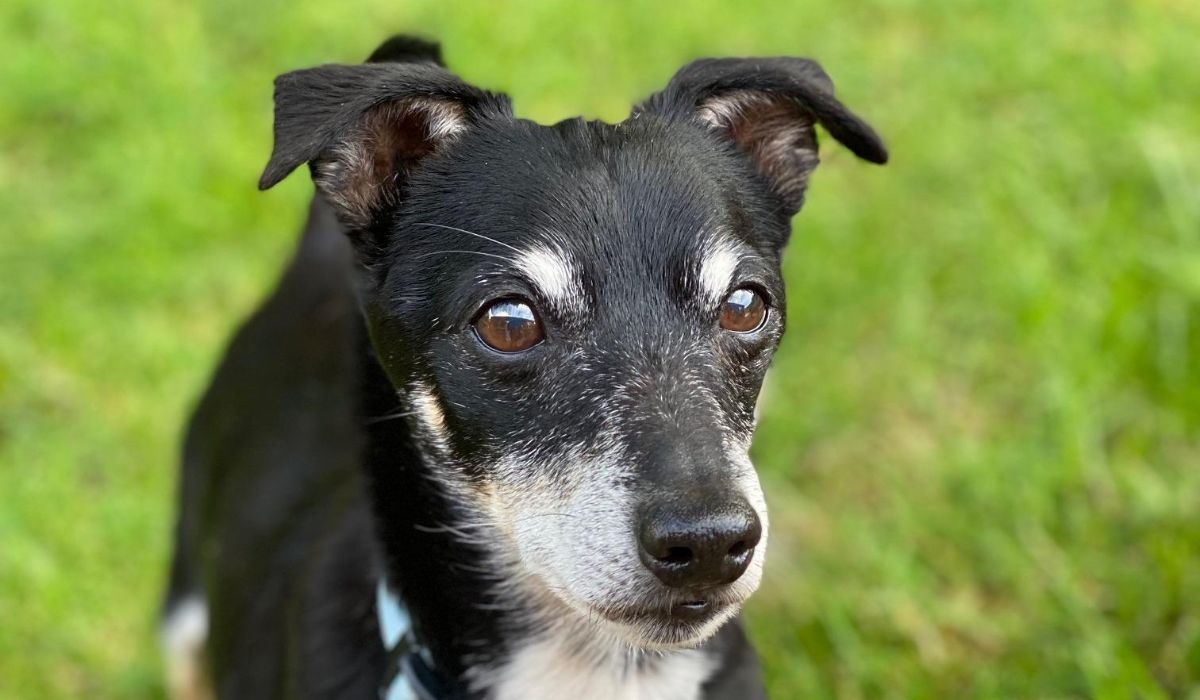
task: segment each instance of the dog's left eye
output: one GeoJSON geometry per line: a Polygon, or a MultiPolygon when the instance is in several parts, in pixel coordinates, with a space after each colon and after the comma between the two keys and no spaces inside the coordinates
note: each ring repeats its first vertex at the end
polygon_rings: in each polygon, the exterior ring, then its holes
{"type": "Polygon", "coordinates": [[[761,294],[748,287],[740,287],[729,294],[722,305],[720,315],[720,327],[726,330],[739,333],[748,333],[760,329],[765,321],[767,314],[767,306],[761,294]]]}
{"type": "Polygon", "coordinates": [[[474,323],[475,332],[482,342],[496,351],[507,353],[514,353],[527,350],[538,344],[544,337],[542,326],[533,309],[528,303],[518,299],[506,299],[492,303],[484,309],[474,323]]]}

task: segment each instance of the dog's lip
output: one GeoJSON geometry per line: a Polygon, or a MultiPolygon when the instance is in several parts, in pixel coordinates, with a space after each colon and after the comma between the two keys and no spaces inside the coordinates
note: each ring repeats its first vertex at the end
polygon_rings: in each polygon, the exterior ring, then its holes
{"type": "Polygon", "coordinates": [[[722,607],[706,599],[698,599],[673,605],[670,609],[670,617],[677,620],[691,622],[701,622],[710,617],[715,613],[715,609],[722,607]]]}
{"type": "Polygon", "coordinates": [[[693,626],[700,625],[710,620],[728,607],[731,603],[713,598],[695,597],[683,601],[657,606],[642,606],[608,609],[600,611],[605,617],[616,622],[635,623],[651,621],[672,626],[693,626]]]}

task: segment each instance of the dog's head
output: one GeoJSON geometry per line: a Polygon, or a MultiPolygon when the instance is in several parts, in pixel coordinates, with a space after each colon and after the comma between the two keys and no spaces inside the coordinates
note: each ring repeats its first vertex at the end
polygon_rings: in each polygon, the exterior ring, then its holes
{"type": "Polygon", "coordinates": [[[779,259],[817,160],[817,123],[864,159],[882,164],[887,154],[873,130],[835,99],[830,80],[815,62],[791,58],[702,60],[691,63],[619,125],[573,119],[548,127],[513,117],[507,97],[470,87],[440,66],[432,50],[403,63],[327,66],[286,74],[277,79],[275,149],[260,186],[269,188],[301,164],[309,162],[318,191],[334,206],[357,251],[362,271],[362,301],[377,356],[410,409],[410,426],[439,481],[481,519],[511,570],[504,574],[571,611],[566,616],[602,626],[640,649],[696,645],[730,617],[759,584],[768,526],[763,494],[748,456],[760,386],[784,329],[785,299],[779,259]]]}

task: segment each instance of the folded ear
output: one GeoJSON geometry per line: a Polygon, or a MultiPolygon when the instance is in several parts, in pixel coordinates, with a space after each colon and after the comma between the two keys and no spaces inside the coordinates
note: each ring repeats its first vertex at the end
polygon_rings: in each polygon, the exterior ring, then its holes
{"type": "Polygon", "coordinates": [[[376,215],[399,202],[412,169],[483,119],[512,117],[508,97],[469,86],[437,64],[437,45],[395,38],[379,48],[371,58],[389,62],[358,65],[328,65],[284,74],[275,80],[274,150],[259,183],[260,189],[271,188],[301,164],[309,162],[314,182],[352,234],[367,227],[376,215]]]}
{"type": "Polygon", "coordinates": [[[809,175],[819,162],[815,124],[819,123],[834,137],[862,159],[881,164],[887,162],[887,152],[875,130],[835,99],[831,80],[818,64],[810,60],[783,57],[755,59],[701,59],[684,66],[664,89],[636,107],[633,114],[653,113],[670,118],[691,120],[711,129],[749,155],[789,214],[794,214],[802,205],[809,175]]]}

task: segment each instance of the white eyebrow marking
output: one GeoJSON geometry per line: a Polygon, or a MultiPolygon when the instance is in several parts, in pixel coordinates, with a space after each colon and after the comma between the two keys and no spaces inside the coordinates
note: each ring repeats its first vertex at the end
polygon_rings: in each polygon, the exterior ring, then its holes
{"type": "Polygon", "coordinates": [[[698,278],[701,293],[714,305],[720,304],[728,292],[741,257],[739,246],[727,239],[717,239],[706,251],[700,263],[698,278]]]}
{"type": "Polygon", "coordinates": [[[561,310],[579,309],[583,304],[584,296],[578,268],[570,257],[562,248],[539,244],[519,253],[515,260],[517,268],[524,273],[550,303],[561,310]]]}

